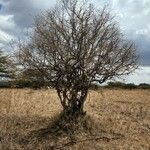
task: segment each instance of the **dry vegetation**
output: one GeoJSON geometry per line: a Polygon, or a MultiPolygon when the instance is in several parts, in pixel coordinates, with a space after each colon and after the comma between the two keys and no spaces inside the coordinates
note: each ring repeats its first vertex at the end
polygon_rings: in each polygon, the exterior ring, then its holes
{"type": "Polygon", "coordinates": [[[83,128],[78,130],[75,132],[66,132],[59,130],[55,132],[57,128],[57,116],[61,110],[61,106],[58,99],[56,92],[53,90],[39,90],[23,89],[25,90],[17,89],[1,89],[0,92],[0,150],[46,150],[57,149],[92,150],[131,150],[150,150],[150,90],[114,90],[92,91],[89,93],[86,105],[86,110],[88,111],[88,115],[86,119],[87,125],[82,125],[83,128]]]}

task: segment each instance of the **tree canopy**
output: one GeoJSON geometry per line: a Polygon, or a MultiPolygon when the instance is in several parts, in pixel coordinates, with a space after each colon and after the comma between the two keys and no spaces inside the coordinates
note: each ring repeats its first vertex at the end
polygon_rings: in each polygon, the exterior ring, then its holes
{"type": "Polygon", "coordinates": [[[26,69],[33,69],[40,75],[42,74],[43,79],[51,83],[55,89],[56,89],[62,105],[66,114],[72,116],[83,113],[83,106],[87,96],[88,91],[93,82],[99,82],[100,84],[115,77],[126,75],[134,71],[137,66],[137,59],[136,48],[134,43],[124,38],[118,24],[110,13],[106,6],[102,9],[98,9],[92,4],[84,0],[83,1],[77,0],[62,0],[54,7],[36,16],[35,21],[34,31],[26,42],[19,44],[18,59],[21,65],[26,69]]]}

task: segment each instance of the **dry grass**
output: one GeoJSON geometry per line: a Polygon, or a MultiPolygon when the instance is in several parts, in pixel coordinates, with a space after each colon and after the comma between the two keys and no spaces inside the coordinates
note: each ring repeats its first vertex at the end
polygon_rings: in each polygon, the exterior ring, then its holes
{"type": "Polygon", "coordinates": [[[86,119],[88,125],[84,129],[74,133],[67,133],[59,130],[59,132],[55,132],[56,128],[53,124],[57,117],[57,114],[61,111],[61,107],[57,96],[55,90],[36,90],[36,91],[28,89],[21,90],[19,89],[1,89],[0,92],[0,150],[49,150],[53,149],[82,150],[142,150],[150,150],[150,90],[114,90],[92,91],[89,93],[86,105],[86,109],[88,113],[88,119],[86,119]]]}

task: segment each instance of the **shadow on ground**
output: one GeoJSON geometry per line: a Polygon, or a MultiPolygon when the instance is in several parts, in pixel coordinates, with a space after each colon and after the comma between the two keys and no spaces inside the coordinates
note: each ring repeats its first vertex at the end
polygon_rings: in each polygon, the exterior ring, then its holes
{"type": "MultiPolygon", "coordinates": [[[[103,130],[99,124],[94,121],[91,117],[87,116],[83,119],[84,120],[79,122],[75,125],[71,125],[71,126],[67,123],[62,121],[57,114],[54,118],[43,117],[31,116],[32,117],[26,116],[22,117],[14,116],[6,116],[6,115],[0,117],[1,126],[0,137],[0,149],[5,150],[44,150],[63,149],[61,150],[68,149],[83,149],[87,147],[86,143],[90,141],[92,145],[92,143],[97,141],[110,142],[114,140],[118,140],[124,138],[124,136],[120,134],[113,133],[109,133],[103,130]]],[[[91,149],[90,147],[87,148],[91,149]]],[[[97,148],[98,149],[101,147],[97,148]]]]}

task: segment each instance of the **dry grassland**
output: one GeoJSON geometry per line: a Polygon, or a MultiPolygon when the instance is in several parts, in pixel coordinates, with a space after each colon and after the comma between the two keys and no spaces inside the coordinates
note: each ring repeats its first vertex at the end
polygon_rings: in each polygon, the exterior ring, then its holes
{"type": "Polygon", "coordinates": [[[150,90],[112,90],[94,91],[90,91],[87,100],[85,108],[86,108],[89,120],[87,121],[88,125],[85,128],[74,133],[67,133],[59,131],[56,135],[54,128],[49,129],[50,126],[57,117],[56,117],[61,111],[61,107],[56,92],[52,90],[10,89],[0,89],[0,150],[49,150],[53,149],[72,150],[150,150],[150,90]]]}

